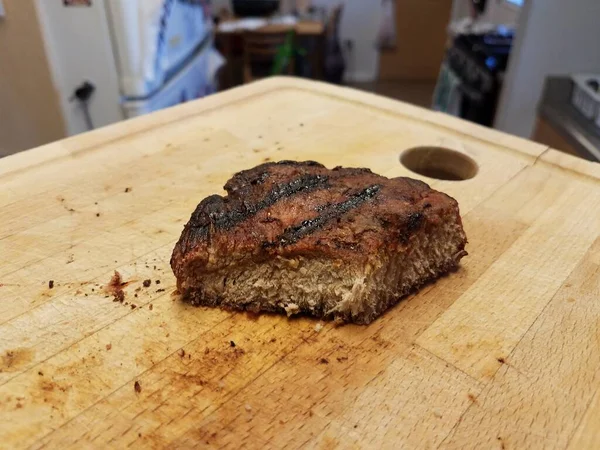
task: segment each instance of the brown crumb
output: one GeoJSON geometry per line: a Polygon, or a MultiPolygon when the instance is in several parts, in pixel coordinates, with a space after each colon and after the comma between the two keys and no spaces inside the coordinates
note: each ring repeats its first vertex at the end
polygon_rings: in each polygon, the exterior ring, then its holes
{"type": "MultiPolygon", "coordinates": [[[[155,280],[155,282],[157,285],[161,283],[161,281],[159,280],[155,280]]],[[[156,269],[156,266],[155,267],[156,269]]]]}
{"type": "Polygon", "coordinates": [[[53,289],[54,285],[54,280],[50,280],[48,284],[49,289],[53,289]]]}
{"type": "Polygon", "coordinates": [[[132,310],[137,308],[137,305],[133,304],[131,304],[131,308],[132,310]]]}
{"type": "Polygon", "coordinates": [[[43,376],[44,375],[42,371],[38,371],[38,375],[41,376],[43,376]]]}
{"type": "Polygon", "coordinates": [[[470,393],[468,395],[469,400],[473,403],[476,403],[477,402],[477,398],[474,394],[470,393]]]}
{"type": "Polygon", "coordinates": [[[496,359],[498,360],[497,361],[502,364],[506,363],[505,358],[501,357],[500,357],[496,359]]]}
{"type": "Polygon", "coordinates": [[[136,294],[135,292],[134,297],[137,298],[138,296],[137,292],[136,294]]]}
{"type": "Polygon", "coordinates": [[[166,290],[163,288],[159,289],[156,290],[157,293],[163,292],[166,290]]]}
{"type": "Polygon", "coordinates": [[[312,417],[314,414],[312,410],[309,410],[308,413],[309,417],[312,417]]]}
{"type": "Polygon", "coordinates": [[[100,217],[100,213],[96,213],[96,217],[100,217]]]}
{"type": "Polygon", "coordinates": [[[205,354],[209,354],[210,353],[210,349],[208,347],[206,348],[205,348],[204,352],[205,354]]]}
{"type": "Polygon", "coordinates": [[[130,192],[131,190],[131,188],[130,187],[126,187],[124,191],[126,193],[130,192]]]}
{"type": "Polygon", "coordinates": [[[134,389],[137,394],[141,393],[142,389],[140,384],[139,381],[135,381],[134,385],[134,389]]]}
{"type": "Polygon", "coordinates": [[[151,280],[149,279],[143,281],[143,286],[147,288],[148,287],[151,285],[151,280]]]}
{"type": "Polygon", "coordinates": [[[329,360],[326,358],[321,358],[319,361],[320,364],[329,364],[329,360]]]}
{"type": "Polygon", "coordinates": [[[153,304],[149,304],[148,308],[150,309],[148,310],[153,310],[153,304]]]}
{"type": "Polygon", "coordinates": [[[236,343],[232,340],[230,342],[230,347],[236,347],[236,343]]]}
{"type": "Polygon", "coordinates": [[[113,275],[109,283],[106,287],[106,291],[113,295],[114,299],[113,301],[123,303],[125,298],[125,294],[122,288],[123,284],[121,274],[115,270],[113,275]]]}
{"type": "Polygon", "coordinates": [[[346,356],[341,356],[336,358],[338,362],[343,362],[348,360],[348,357],[346,356]]]}
{"type": "Polygon", "coordinates": [[[138,433],[138,437],[141,438],[142,437],[142,433],[138,433]]]}
{"type": "Polygon", "coordinates": [[[180,349],[178,352],[178,353],[181,358],[185,357],[185,351],[184,349],[180,349]]]}
{"type": "Polygon", "coordinates": [[[156,264],[155,266],[154,264],[153,269],[156,270],[157,268],[156,264]]]}
{"type": "Polygon", "coordinates": [[[106,345],[106,350],[109,351],[112,349],[112,345],[113,344],[109,343],[107,344],[106,345]]]}
{"type": "Polygon", "coordinates": [[[278,340],[274,337],[272,338],[271,338],[269,342],[274,343],[278,340]]]}

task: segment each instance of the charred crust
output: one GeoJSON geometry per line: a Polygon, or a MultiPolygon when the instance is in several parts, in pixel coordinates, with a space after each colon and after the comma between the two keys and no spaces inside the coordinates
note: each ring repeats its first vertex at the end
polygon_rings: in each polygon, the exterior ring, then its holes
{"type": "Polygon", "coordinates": [[[418,212],[410,214],[407,221],[406,230],[411,233],[417,231],[420,227],[423,222],[424,216],[421,212],[418,212]]]}
{"type": "Polygon", "coordinates": [[[299,166],[313,167],[317,167],[324,168],[326,167],[320,163],[311,160],[305,161],[301,161],[283,160],[272,164],[277,165],[299,166]]]}
{"type": "Polygon", "coordinates": [[[268,248],[291,245],[321,228],[330,221],[346,214],[368,200],[375,198],[380,190],[381,186],[377,185],[373,185],[351,196],[343,202],[330,205],[322,210],[320,215],[315,218],[304,220],[299,224],[288,228],[272,242],[263,242],[263,248],[268,248]]]}
{"type": "Polygon", "coordinates": [[[426,190],[430,189],[430,186],[426,183],[422,181],[406,177],[397,177],[396,180],[402,180],[411,186],[411,187],[420,191],[426,190]]]}
{"type": "Polygon", "coordinates": [[[337,166],[332,169],[335,172],[344,171],[345,174],[371,174],[373,173],[370,169],[366,168],[345,168],[341,166],[337,166]]]}
{"type": "Polygon", "coordinates": [[[309,174],[295,179],[289,182],[273,186],[263,199],[255,203],[242,201],[230,208],[227,207],[227,199],[217,195],[212,195],[201,202],[196,209],[186,227],[190,230],[190,239],[199,239],[207,236],[211,229],[222,230],[228,230],[251,217],[260,211],[273,205],[279,201],[305,191],[326,187],[328,182],[328,176],[309,174]]]}

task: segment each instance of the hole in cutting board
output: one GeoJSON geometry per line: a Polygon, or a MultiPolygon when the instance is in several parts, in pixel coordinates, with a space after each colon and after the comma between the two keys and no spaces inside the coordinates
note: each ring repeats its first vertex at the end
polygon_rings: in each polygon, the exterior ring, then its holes
{"type": "Polygon", "coordinates": [[[460,181],[473,178],[478,173],[478,166],[476,162],[468,156],[456,151],[441,147],[422,146],[408,149],[403,152],[400,156],[400,161],[404,167],[420,175],[441,180],[460,181]]]}

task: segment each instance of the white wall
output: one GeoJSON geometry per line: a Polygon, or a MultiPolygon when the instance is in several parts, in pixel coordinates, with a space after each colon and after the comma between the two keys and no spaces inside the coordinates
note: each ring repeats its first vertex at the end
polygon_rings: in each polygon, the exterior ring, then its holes
{"type": "Polygon", "coordinates": [[[318,6],[324,6],[331,8],[340,3],[344,3],[344,9],[340,26],[340,38],[343,47],[345,40],[353,41],[353,49],[351,53],[345,52],[347,66],[345,80],[365,82],[376,80],[378,75],[379,61],[379,52],[376,46],[376,40],[378,35],[381,17],[381,0],[314,0],[313,5],[318,6]]]}
{"type": "Polygon", "coordinates": [[[88,80],[97,87],[89,106],[94,127],[99,127],[124,119],[120,104],[118,77],[109,32],[104,0],[95,0],[90,7],[64,7],[62,1],[36,0],[35,4],[38,10],[40,22],[53,79],[58,93],[68,134],[72,135],[88,130],[80,106],[75,102],[68,101],[72,93],[83,81],[88,80]]]}
{"type": "Polygon", "coordinates": [[[518,25],[516,39],[512,52],[496,119],[495,128],[525,137],[531,137],[544,81],[548,75],[569,74],[576,72],[600,72],[600,52],[597,48],[600,37],[600,26],[598,20],[600,16],[600,0],[527,0],[518,25]]]}

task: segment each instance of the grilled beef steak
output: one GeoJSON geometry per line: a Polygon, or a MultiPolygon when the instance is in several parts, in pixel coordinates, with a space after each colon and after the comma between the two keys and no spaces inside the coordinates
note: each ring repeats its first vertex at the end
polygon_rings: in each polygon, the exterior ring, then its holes
{"type": "Polygon", "coordinates": [[[281,162],[264,164],[236,174],[225,185],[227,196],[212,195],[198,204],[174,249],[171,262],[179,290],[187,300],[194,304],[257,311],[301,313],[359,323],[369,323],[404,296],[424,284],[457,267],[459,261],[465,254],[466,237],[463,230],[457,202],[449,196],[431,189],[423,182],[407,178],[388,179],[363,169],[337,167],[331,171],[317,162],[281,162]]]}

